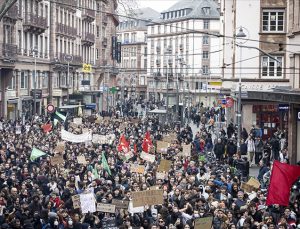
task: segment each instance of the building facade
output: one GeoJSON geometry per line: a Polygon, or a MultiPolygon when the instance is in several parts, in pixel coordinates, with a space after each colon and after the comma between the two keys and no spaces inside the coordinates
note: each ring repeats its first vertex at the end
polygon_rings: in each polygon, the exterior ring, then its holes
{"type": "MultiPolygon", "coordinates": [[[[255,99],[248,94],[249,91],[270,91],[279,86],[289,86],[289,73],[287,70],[287,62],[289,55],[286,51],[286,47],[288,28],[288,22],[287,1],[283,0],[265,0],[255,1],[247,0],[243,1],[229,0],[221,0],[221,34],[223,34],[223,51],[222,56],[223,68],[222,72],[223,90],[227,95],[237,99],[238,95],[238,85],[240,76],[242,83],[242,126],[249,130],[253,125],[262,129],[264,138],[270,137],[277,129],[284,129],[288,127],[288,112],[280,109],[278,103],[274,102],[255,99]],[[244,37],[238,36],[239,32],[243,33],[244,37]],[[247,17],[244,15],[251,15],[251,20],[247,17]]],[[[236,106],[228,110],[232,119],[236,121],[237,102],[236,106]]]]}
{"type": "Polygon", "coordinates": [[[148,24],[148,71],[147,75],[148,87],[148,94],[149,98],[157,101],[162,100],[170,106],[172,106],[178,103],[184,104],[185,102],[192,103],[204,102],[212,104],[219,93],[219,88],[215,86],[211,86],[210,82],[220,82],[220,72],[221,62],[219,53],[221,50],[220,39],[216,36],[211,36],[208,34],[219,34],[220,26],[219,20],[220,16],[218,2],[213,0],[193,1],[187,1],[183,0],[178,2],[167,10],[161,13],[161,17],[148,24]]]}
{"type": "Polygon", "coordinates": [[[121,64],[119,65],[120,69],[120,74],[118,75],[117,84],[120,89],[118,94],[120,98],[142,100],[146,98],[147,90],[147,24],[152,20],[159,17],[159,13],[154,10],[150,8],[142,8],[137,10],[133,13],[132,18],[127,18],[121,19],[117,31],[118,41],[121,41],[122,53],[121,64]]]}
{"type": "MultiPolygon", "coordinates": [[[[0,63],[1,69],[0,85],[1,91],[0,101],[1,105],[0,115],[12,119],[17,119],[21,117],[28,117],[33,114],[34,100],[36,104],[36,113],[40,114],[45,112],[45,107],[50,103],[58,107],[67,104],[94,104],[99,110],[99,89],[105,73],[104,60],[113,63],[110,57],[110,37],[114,32],[119,20],[109,13],[115,12],[117,5],[115,1],[77,0],[57,1],[19,0],[6,14],[0,24],[0,28],[4,35],[0,37],[2,50],[0,63]],[[90,64],[91,68],[85,73],[82,64],[90,64]]],[[[113,71],[109,76],[113,78],[113,71]]]]}

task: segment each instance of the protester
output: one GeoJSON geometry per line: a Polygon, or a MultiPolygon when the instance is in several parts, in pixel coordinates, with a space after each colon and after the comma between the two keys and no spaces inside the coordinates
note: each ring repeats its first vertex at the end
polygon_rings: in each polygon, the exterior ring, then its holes
{"type": "MultiPolygon", "coordinates": [[[[221,137],[217,138],[212,127],[217,113],[214,109],[207,109],[200,104],[192,108],[193,116],[199,127],[194,135],[191,126],[187,125],[183,128],[177,127],[172,128],[159,121],[158,117],[146,117],[138,120],[133,101],[128,101],[125,106],[120,104],[104,118],[97,116],[79,119],[83,124],[76,123],[72,116],[67,116],[65,121],[60,120],[56,126],[48,117],[36,116],[24,123],[0,119],[0,228],[48,229],[83,228],[164,228],[195,228],[195,222],[211,216],[213,229],[226,228],[295,228],[300,224],[300,189],[297,182],[294,186],[289,206],[266,205],[267,190],[269,183],[271,167],[269,163],[273,159],[266,154],[271,147],[275,159],[277,155],[275,140],[264,142],[256,135],[255,144],[251,134],[242,133],[248,140],[241,144],[240,153],[237,149],[236,130],[232,124],[226,131],[219,130],[221,137]],[[151,190],[162,190],[162,204],[133,207],[135,192],[140,191],[151,190]],[[255,154],[255,163],[260,165],[258,178],[261,188],[248,190],[244,184],[249,178],[249,165],[255,154]],[[108,203],[118,207],[112,212],[107,212],[97,209],[98,205],[106,207],[108,203]],[[157,172],[163,160],[172,162],[167,171],[157,172]],[[160,140],[169,141],[165,149],[157,149],[160,140]],[[92,204],[86,206],[86,200],[82,197],[89,198],[87,203],[94,203],[95,211],[83,212],[85,208],[92,209],[92,204]],[[70,140],[63,142],[61,129],[65,129],[70,140]],[[100,137],[97,141],[80,139],[91,135],[100,137]],[[248,149],[248,161],[241,158],[245,150],[243,143],[248,149]],[[54,158],[63,157],[59,164],[54,164],[54,158]],[[141,166],[143,172],[133,169],[137,166],[141,166]],[[21,134],[17,133],[17,126],[21,126],[21,134]],[[190,153],[183,152],[188,146],[190,153]],[[154,162],[143,156],[154,158],[154,162]],[[76,138],[77,143],[72,141],[72,137],[76,138]],[[115,201],[121,201],[122,207],[115,201]],[[45,123],[51,124],[49,128],[45,123]],[[213,139],[218,139],[215,144],[213,139]]],[[[278,156],[283,163],[288,163],[287,149],[279,147],[278,156]]],[[[155,198],[150,196],[142,198],[151,201],[155,198]]],[[[145,108],[153,105],[145,103],[145,108]]]]}

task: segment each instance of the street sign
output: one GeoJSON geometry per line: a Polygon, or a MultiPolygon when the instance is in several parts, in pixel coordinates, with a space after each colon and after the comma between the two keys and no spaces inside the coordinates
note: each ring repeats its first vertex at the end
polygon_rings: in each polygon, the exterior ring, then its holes
{"type": "Polygon", "coordinates": [[[110,92],[113,94],[115,94],[117,91],[116,87],[112,87],[111,89],[110,87],[110,92]]]}
{"type": "Polygon", "coordinates": [[[91,73],[92,71],[92,65],[90,64],[83,64],[82,71],[85,73],[91,73]]]}
{"type": "Polygon", "coordinates": [[[64,60],[67,62],[72,62],[73,60],[73,56],[72,55],[68,55],[68,54],[64,56],[64,60]]]}
{"type": "Polygon", "coordinates": [[[55,112],[55,108],[54,105],[50,104],[48,104],[47,107],[47,112],[50,113],[54,113],[55,112]]]}
{"type": "Polygon", "coordinates": [[[116,36],[112,36],[112,45],[111,43],[112,47],[112,50],[111,48],[112,53],[110,54],[112,54],[112,58],[113,60],[117,60],[117,48],[116,50],[117,42],[117,37],[116,36]]]}

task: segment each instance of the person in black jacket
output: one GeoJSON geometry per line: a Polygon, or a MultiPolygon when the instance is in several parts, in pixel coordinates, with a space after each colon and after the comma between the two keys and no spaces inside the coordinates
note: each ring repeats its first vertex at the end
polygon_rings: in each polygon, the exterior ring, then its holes
{"type": "Polygon", "coordinates": [[[233,161],[233,155],[237,153],[237,147],[235,143],[234,144],[233,139],[229,139],[229,142],[227,144],[227,149],[228,161],[229,165],[232,165],[233,161]]]}
{"type": "Polygon", "coordinates": [[[217,143],[215,144],[214,151],[215,154],[217,159],[220,160],[222,160],[224,156],[225,151],[225,147],[220,138],[219,138],[217,143]]]}

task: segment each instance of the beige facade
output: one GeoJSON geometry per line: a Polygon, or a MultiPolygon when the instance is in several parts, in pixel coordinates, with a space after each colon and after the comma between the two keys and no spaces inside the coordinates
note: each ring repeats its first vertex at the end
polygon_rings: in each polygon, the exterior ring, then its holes
{"type": "MultiPolygon", "coordinates": [[[[0,100],[1,106],[0,115],[12,119],[16,119],[23,116],[28,117],[33,113],[33,103],[34,87],[36,91],[36,113],[44,113],[46,105],[50,103],[56,106],[81,103],[86,104],[95,104],[99,109],[99,89],[109,65],[109,77],[114,79],[116,73],[111,55],[111,36],[115,34],[115,29],[119,20],[111,13],[115,12],[117,5],[115,1],[83,0],[79,1],[71,0],[48,1],[26,0],[19,0],[6,14],[0,24],[0,30],[3,34],[0,38],[1,47],[0,58],[1,74],[0,78],[1,92],[0,100]],[[83,64],[90,64],[92,68],[91,72],[84,73],[82,68],[83,64]],[[68,94],[70,99],[68,103],[68,94]]],[[[113,84],[116,80],[108,80],[113,84]]]]}

